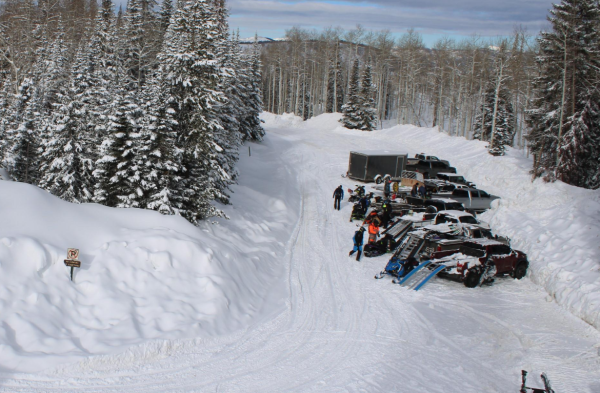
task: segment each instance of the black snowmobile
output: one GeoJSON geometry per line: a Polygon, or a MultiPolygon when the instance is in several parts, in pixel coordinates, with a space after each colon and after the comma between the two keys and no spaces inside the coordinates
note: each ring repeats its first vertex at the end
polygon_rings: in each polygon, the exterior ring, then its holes
{"type": "Polygon", "coordinates": [[[352,213],[351,214],[350,221],[357,220],[364,220],[366,215],[367,209],[367,208],[364,204],[359,201],[353,205],[352,213]]]}
{"type": "Polygon", "coordinates": [[[356,189],[353,191],[350,189],[348,190],[350,194],[348,201],[351,202],[356,202],[360,200],[366,193],[365,186],[360,185],[356,185],[356,189]]]}
{"type": "Polygon", "coordinates": [[[373,244],[368,244],[364,246],[364,253],[363,253],[365,257],[376,257],[382,255],[395,248],[396,243],[391,235],[387,234],[381,239],[373,244]]]}

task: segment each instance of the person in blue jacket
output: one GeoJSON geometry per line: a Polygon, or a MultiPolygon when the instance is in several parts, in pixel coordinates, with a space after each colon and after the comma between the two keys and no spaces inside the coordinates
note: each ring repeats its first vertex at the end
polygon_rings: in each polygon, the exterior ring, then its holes
{"type": "Polygon", "coordinates": [[[424,199],[426,198],[426,188],[424,184],[420,186],[418,190],[419,196],[424,199]]]}
{"type": "Polygon", "coordinates": [[[334,202],[334,209],[340,210],[341,201],[344,197],[344,193],[342,185],[341,185],[337,188],[336,188],[333,194],[334,202]]]}
{"type": "Polygon", "coordinates": [[[351,256],[356,252],[357,252],[356,261],[359,261],[362,253],[362,248],[364,237],[365,228],[362,225],[355,233],[353,237],[354,245],[354,246],[353,250],[349,252],[349,256],[351,256]]]}
{"type": "Polygon", "coordinates": [[[384,198],[389,198],[391,193],[391,180],[388,178],[387,177],[384,183],[384,198]]]}

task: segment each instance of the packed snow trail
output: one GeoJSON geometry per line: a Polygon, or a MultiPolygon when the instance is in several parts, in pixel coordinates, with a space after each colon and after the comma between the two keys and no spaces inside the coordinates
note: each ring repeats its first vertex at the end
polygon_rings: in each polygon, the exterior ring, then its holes
{"type": "MultiPolygon", "coordinates": [[[[247,242],[283,241],[271,256],[261,253],[261,261],[274,268],[273,281],[252,282],[258,292],[265,285],[273,286],[262,308],[239,329],[196,339],[152,340],[117,354],[90,357],[85,360],[34,373],[1,373],[0,392],[394,392],[513,392],[520,387],[520,369],[547,372],[557,393],[572,392],[600,393],[600,333],[557,305],[545,290],[528,280],[499,279],[494,285],[470,290],[457,283],[435,279],[420,293],[393,285],[389,279],[374,280],[372,276],[384,267],[388,257],[364,258],[359,263],[348,256],[356,226],[347,222],[352,206],[344,200],[341,211],[333,211],[332,191],[341,183],[346,190],[355,184],[339,177],[347,170],[348,151],[380,149],[406,150],[401,140],[382,140],[375,134],[336,130],[335,116],[327,116],[305,124],[294,118],[268,117],[266,143],[252,146],[252,156],[240,159],[240,185],[235,187],[230,222],[220,223],[229,230],[254,232],[251,224],[236,221],[251,210],[267,216],[274,213],[298,218],[293,225],[284,229],[276,225],[273,230],[288,234],[286,238],[269,236],[266,230],[261,238],[232,232],[236,248],[247,242]],[[273,199],[259,202],[266,189],[273,199]],[[277,259],[281,270],[267,262],[271,257],[277,259]],[[278,172],[266,172],[265,161],[278,172]],[[277,210],[286,204],[288,211],[277,210]]],[[[212,235],[226,238],[226,233],[215,229],[212,235]]]]}

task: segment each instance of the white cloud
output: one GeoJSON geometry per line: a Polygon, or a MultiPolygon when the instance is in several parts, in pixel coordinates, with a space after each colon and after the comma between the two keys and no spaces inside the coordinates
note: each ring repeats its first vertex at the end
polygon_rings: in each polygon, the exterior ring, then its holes
{"type": "Polygon", "coordinates": [[[533,35],[546,26],[546,18],[552,0],[423,0],[384,0],[364,1],[346,0],[342,1],[264,0],[229,0],[232,27],[239,28],[246,34],[251,34],[255,31],[262,35],[283,34],[284,30],[294,26],[318,29],[329,26],[339,26],[349,29],[359,23],[368,29],[376,30],[387,29],[394,33],[401,33],[413,27],[423,34],[461,36],[466,36],[474,33],[485,36],[507,35],[511,33],[515,25],[524,25],[533,35]]]}

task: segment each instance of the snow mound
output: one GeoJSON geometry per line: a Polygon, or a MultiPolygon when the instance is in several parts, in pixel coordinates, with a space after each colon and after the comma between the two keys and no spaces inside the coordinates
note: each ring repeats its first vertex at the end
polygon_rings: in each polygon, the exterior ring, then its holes
{"type": "Polygon", "coordinates": [[[277,115],[267,112],[263,112],[260,116],[261,120],[267,123],[271,126],[284,127],[293,127],[297,128],[304,127],[305,124],[302,118],[293,114],[288,113],[281,115],[277,115]]]}
{"type": "Polygon", "coordinates": [[[0,182],[0,310],[0,371],[33,372],[86,356],[119,352],[129,347],[149,340],[210,337],[236,331],[283,308],[285,288],[279,284],[284,267],[281,261],[288,240],[298,219],[299,198],[290,177],[295,176],[293,169],[265,154],[265,145],[253,146],[252,157],[240,157],[241,183],[235,187],[231,206],[223,207],[232,220],[220,220],[214,225],[207,223],[198,228],[177,216],[163,216],[156,212],[133,209],[115,209],[93,204],[76,205],[65,202],[36,187],[16,182],[0,182]],[[80,248],[81,269],[75,269],[74,282],[70,282],[69,269],[64,263],[67,248],[80,248]],[[278,184],[291,184],[284,188],[278,184]]]}

